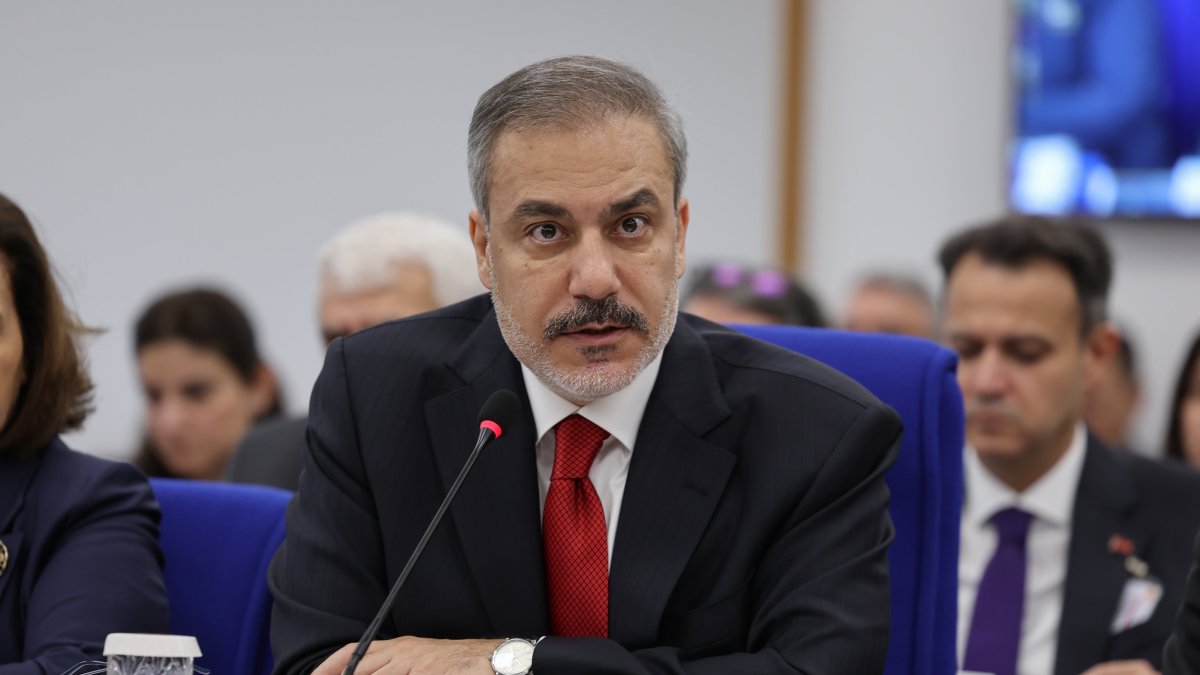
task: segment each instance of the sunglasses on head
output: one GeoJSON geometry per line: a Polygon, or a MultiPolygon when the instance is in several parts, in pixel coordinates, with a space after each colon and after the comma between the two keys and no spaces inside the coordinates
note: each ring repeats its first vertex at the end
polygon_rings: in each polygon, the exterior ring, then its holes
{"type": "Polygon", "coordinates": [[[736,263],[719,263],[712,268],[709,276],[714,285],[728,289],[745,286],[761,298],[780,298],[786,293],[788,286],[788,278],[784,273],[773,269],[747,269],[736,263]]]}

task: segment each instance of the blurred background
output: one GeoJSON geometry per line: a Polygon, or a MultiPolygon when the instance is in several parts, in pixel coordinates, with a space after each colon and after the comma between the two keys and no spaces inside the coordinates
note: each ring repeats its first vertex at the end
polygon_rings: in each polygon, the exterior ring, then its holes
{"type": "MultiPolygon", "coordinates": [[[[1015,12],[1011,3],[950,0],[626,1],[571,3],[530,0],[419,3],[282,1],[181,3],[117,0],[100,3],[0,1],[0,187],[33,217],[80,317],[105,331],[88,345],[98,411],[69,442],[82,451],[128,458],[136,448],[143,413],[130,333],[133,321],[151,298],[174,287],[207,282],[231,291],[252,313],[263,352],[279,373],[290,410],[302,413],[322,358],[323,342],[316,324],[317,248],[343,224],[378,211],[404,209],[440,216],[467,228],[466,129],[475,100],[486,88],[522,65],[557,54],[588,53],[623,60],[641,69],[663,87],[684,117],[692,152],[685,191],[692,203],[689,262],[726,258],[791,267],[830,306],[838,306],[864,268],[902,269],[938,287],[934,251],[948,233],[1006,210],[1010,194],[1010,132],[1018,89],[1011,74],[1015,12]]],[[[1186,341],[1200,322],[1200,228],[1189,222],[1133,219],[1100,222],[1118,257],[1112,310],[1137,344],[1146,400],[1134,434],[1136,448],[1159,451],[1170,387],[1186,341]]]]}

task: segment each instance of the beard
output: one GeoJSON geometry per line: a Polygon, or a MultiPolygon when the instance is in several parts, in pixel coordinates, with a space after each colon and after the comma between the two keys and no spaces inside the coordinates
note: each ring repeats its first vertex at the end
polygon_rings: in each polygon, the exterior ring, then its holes
{"type": "Polygon", "coordinates": [[[521,327],[510,304],[496,291],[497,285],[489,247],[489,277],[492,299],[502,337],[510,350],[543,384],[563,398],[578,404],[585,404],[624,389],[662,352],[674,330],[678,309],[678,280],[673,280],[661,307],[656,328],[652,330],[643,313],[611,296],[598,300],[577,298],[574,305],[552,316],[546,321],[541,335],[535,338],[521,327]],[[612,360],[616,350],[614,345],[588,346],[578,348],[588,363],[580,368],[567,368],[555,362],[550,351],[551,342],[560,335],[589,325],[619,324],[642,335],[646,341],[628,365],[612,360]]]}

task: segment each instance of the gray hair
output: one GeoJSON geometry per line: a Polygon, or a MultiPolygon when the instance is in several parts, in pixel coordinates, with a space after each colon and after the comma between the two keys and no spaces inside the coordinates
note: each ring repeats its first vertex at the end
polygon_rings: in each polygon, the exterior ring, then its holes
{"type": "Polygon", "coordinates": [[[644,75],[630,66],[603,58],[587,56],[565,56],[546,60],[521,68],[486,91],[480,98],[473,113],[468,136],[468,170],[475,204],[486,224],[488,220],[488,193],[491,158],[498,138],[506,130],[523,130],[539,128],[576,129],[613,117],[642,116],[655,124],[661,136],[673,169],[674,185],[674,204],[678,205],[686,174],[687,146],[680,117],[668,103],[659,88],[644,75]]]}
{"type": "Polygon", "coordinates": [[[451,304],[485,291],[478,278],[474,250],[465,231],[457,232],[450,224],[436,218],[409,213],[383,213],[348,224],[320,249],[320,269],[326,283],[331,281],[340,293],[356,293],[388,286],[393,280],[395,264],[408,262],[422,264],[428,269],[432,278],[435,300],[441,305],[451,304]]]}
{"type": "Polygon", "coordinates": [[[933,296],[925,284],[915,275],[886,270],[871,270],[859,277],[855,287],[856,290],[878,289],[908,296],[933,310],[933,296]]]}

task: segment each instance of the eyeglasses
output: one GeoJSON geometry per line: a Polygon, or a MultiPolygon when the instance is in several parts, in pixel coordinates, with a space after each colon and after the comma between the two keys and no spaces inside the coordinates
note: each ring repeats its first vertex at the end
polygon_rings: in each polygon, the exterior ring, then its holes
{"type": "Polygon", "coordinates": [[[779,298],[784,296],[788,289],[789,279],[784,273],[773,269],[747,269],[736,263],[719,263],[714,265],[710,273],[710,280],[718,287],[729,289],[745,285],[755,294],[764,298],[779,298]]]}

